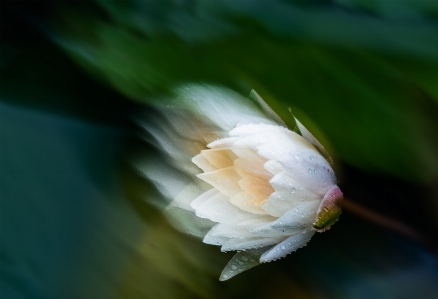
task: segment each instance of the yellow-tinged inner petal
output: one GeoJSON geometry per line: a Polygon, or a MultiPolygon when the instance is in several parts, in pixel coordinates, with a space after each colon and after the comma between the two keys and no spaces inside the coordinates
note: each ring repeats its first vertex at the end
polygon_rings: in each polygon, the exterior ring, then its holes
{"type": "Polygon", "coordinates": [[[226,149],[213,149],[205,150],[201,151],[201,154],[214,166],[218,169],[233,166],[234,162],[232,161],[238,157],[229,149],[224,148],[226,149]]]}
{"type": "Polygon", "coordinates": [[[238,183],[240,179],[239,175],[236,171],[234,167],[229,167],[223,168],[216,171],[200,174],[196,176],[206,182],[210,184],[223,194],[230,197],[238,193],[242,190],[238,183]]]}
{"type": "Polygon", "coordinates": [[[218,170],[215,166],[211,164],[205,156],[201,153],[199,154],[193,158],[192,157],[192,162],[200,168],[205,172],[210,172],[218,170]]]}
{"type": "Polygon", "coordinates": [[[251,203],[251,201],[256,201],[263,200],[263,198],[257,198],[256,196],[247,194],[243,191],[238,194],[232,197],[230,200],[231,203],[243,210],[254,214],[263,215],[267,214],[267,212],[259,205],[251,203]]]}

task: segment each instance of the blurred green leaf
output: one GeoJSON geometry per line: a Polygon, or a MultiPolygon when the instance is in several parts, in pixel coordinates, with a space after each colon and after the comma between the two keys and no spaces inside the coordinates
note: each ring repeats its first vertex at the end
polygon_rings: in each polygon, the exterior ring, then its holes
{"type": "Polygon", "coordinates": [[[179,84],[199,81],[224,84],[246,94],[253,88],[288,122],[293,123],[287,111],[287,106],[293,106],[310,117],[331,142],[338,155],[342,160],[367,170],[389,173],[416,181],[431,181],[438,176],[438,159],[435,154],[438,147],[436,135],[431,128],[438,125],[438,91],[435,83],[438,78],[438,20],[426,16],[415,21],[393,20],[373,17],[361,10],[357,2],[357,10],[346,10],[344,6],[315,1],[307,5],[300,1],[288,3],[277,1],[253,1],[181,2],[141,1],[121,2],[97,1],[106,14],[106,19],[90,12],[75,14],[73,8],[64,8],[56,26],[54,40],[64,47],[72,57],[97,77],[105,80],[116,89],[130,98],[145,103],[151,103],[157,93],[167,92],[179,84]]]}

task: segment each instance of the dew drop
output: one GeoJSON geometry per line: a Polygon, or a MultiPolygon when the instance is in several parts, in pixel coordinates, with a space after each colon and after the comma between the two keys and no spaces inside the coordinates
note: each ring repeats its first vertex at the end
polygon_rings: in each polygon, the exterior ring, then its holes
{"type": "Polygon", "coordinates": [[[322,210],[326,213],[328,212],[328,208],[326,207],[322,210]]]}
{"type": "Polygon", "coordinates": [[[224,274],[223,277],[224,279],[228,279],[229,276],[226,274],[224,274]]]}
{"type": "Polygon", "coordinates": [[[286,246],[285,245],[281,245],[281,249],[284,250],[286,249],[286,246]]]}
{"type": "Polygon", "coordinates": [[[235,270],[237,269],[237,266],[236,265],[232,265],[232,269],[235,270]]]}
{"type": "Polygon", "coordinates": [[[299,209],[297,207],[293,210],[296,212],[299,212],[299,209]]]}
{"type": "Polygon", "coordinates": [[[248,259],[246,256],[242,256],[241,259],[241,260],[245,262],[249,260],[248,259]]]}
{"type": "Polygon", "coordinates": [[[316,157],[312,155],[308,157],[310,158],[309,159],[312,161],[316,160],[316,157]]]}
{"type": "Polygon", "coordinates": [[[296,188],[291,188],[291,191],[289,192],[294,193],[296,192],[296,188]]]}

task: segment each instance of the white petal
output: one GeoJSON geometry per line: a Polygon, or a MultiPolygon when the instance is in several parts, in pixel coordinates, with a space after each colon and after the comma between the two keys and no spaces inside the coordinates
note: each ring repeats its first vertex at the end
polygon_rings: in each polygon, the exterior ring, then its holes
{"type": "Polygon", "coordinates": [[[249,97],[251,99],[255,100],[260,106],[265,114],[266,115],[271,119],[275,121],[276,121],[277,124],[287,127],[283,121],[267,103],[258,95],[258,93],[253,90],[251,90],[249,97]]]}
{"type": "Polygon", "coordinates": [[[311,227],[317,215],[317,210],[320,204],[320,201],[313,201],[309,202],[305,202],[288,211],[278,219],[270,224],[273,229],[290,235],[295,233],[307,227],[311,227]]]}
{"type": "Polygon", "coordinates": [[[305,202],[288,211],[282,216],[274,221],[270,223],[266,223],[250,231],[255,235],[263,237],[270,237],[289,236],[297,233],[307,227],[311,227],[315,219],[317,214],[316,212],[321,201],[317,200],[319,201],[305,202]]]}
{"type": "Polygon", "coordinates": [[[288,153],[277,160],[285,169],[294,180],[308,190],[316,194],[323,196],[332,186],[336,184],[336,177],[330,165],[320,154],[315,151],[309,151],[304,151],[297,153],[288,153]]]}
{"type": "Polygon", "coordinates": [[[279,125],[271,125],[263,123],[258,123],[260,124],[249,124],[241,125],[231,130],[229,134],[231,136],[238,136],[243,137],[252,135],[257,134],[263,134],[276,132],[280,132],[289,131],[287,128],[278,126],[279,125]]]}
{"type": "Polygon", "coordinates": [[[140,173],[152,181],[152,182],[166,199],[170,202],[172,200],[189,184],[193,181],[193,178],[178,170],[166,163],[161,160],[149,158],[139,158],[133,162],[136,167],[140,173]]]}
{"type": "Polygon", "coordinates": [[[264,164],[264,168],[272,174],[275,175],[283,171],[284,171],[284,169],[281,165],[281,164],[274,160],[269,160],[264,164]]]}
{"type": "Polygon", "coordinates": [[[191,205],[191,208],[195,210],[199,208],[202,204],[206,202],[206,201],[214,196],[218,195],[220,193],[217,189],[213,188],[211,188],[211,189],[203,193],[193,200],[190,205],[191,205]]]}
{"type": "Polygon", "coordinates": [[[244,251],[244,250],[260,248],[276,244],[284,240],[287,237],[265,238],[261,238],[255,237],[255,238],[233,239],[229,240],[229,241],[222,245],[221,250],[223,252],[236,250],[239,251],[244,251]]]}
{"type": "Polygon", "coordinates": [[[304,126],[304,125],[295,118],[296,123],[300,131],[302,136],[319,150],[319,151],[330,164],[334,163],[331,157],[324,147],[304,126]]]}
{"type": "Polygon", "coordinates": [[[198,217],[205,218],[209,219],[215,222],[231,224],[232,223],[237,223],[246,220],[252,219],[255,215],[241,210],[229,202],[229,198],[222,193],[218,193],[204,202],[203,204],[196,208],[196,214],[198,217]]]}
{"type": "Polygon", "coordinates": [[[207,219],[197,217],[193,212],[170,205],[164,210],[164,214],[167,219],[175,228],[184,233],[192,235],[197,237],[202,238],[211,230],[215,223],[207,219]]]}
{"type": "Polygon", "coordinates": [[[233,146],[234,142],[238,140],[240,138],[236,137],[229,137],[220,139],[217,140],[212,142],[207,145],[208,147],[213,149],[219,148],[223,148],[225,147],[230,148],[233,146]]]}
{"type": "Polygon", "coordinates": [[[250,231],[254,236],[263,237],[267,238],[268,237],[286,237],[291,235],[289,233],[285,233],[279,230],[275,230],[272,228],[270,223],[268,223],[263,225],[262,225],[255,228],[250,231]]]}
{"type": "Polygon", "coordinates": [[[195,210],[191,207],[191,203],[197,198],[205,192],[211,188],[209,185],[202,181],[198,179],[197,180],[190,184],[185,187],[176,197],[172,202],[171,205],[184,209],[191,211],[195,210]]]}
{"type": "Polygon", "coordinates": [[[234,167],[228,167],[213,172],[205,173],[197,175],[200,179],[210,184],[224,194],[230,197],[233,196],[242,191],[241,187],[239,186],[238,181],[241,179],[234,167]]]}
{"type": "Polygon", "coordinates": [[[175,161],[176,166],[190,173],[199,173],[199,171],[191,161],[191,158],[197,154],[206,147],[205,144],[192,140],[190,140],[179,135],[168,126],[168,125],[160,123],[160,127],[155,126],[148,123],[143,123],[142,126],[154,137],[158,144],[158,147],[166,153],[168,158],[170,158],[175,161]]]}
{"type": "Polygon", "coordinates": [[[305,232],[301,233],[291,236],[285,240],[264,253],[260,258],[260,262],[263,263],[273,261],[282,258],[301,247],[305,246],[310,239],[314,235],[315,231],[308,228],[305,232]]]}
{"type": "Polygon", "coordinates": [[[196,114],[202,116],[218,127],[224,132],[228,132],[240,123],[256,123],[263,122],[275,124],[275,122],[266,118],[257,106],[248,99],[229,89],[208,85],[185,85],[175,90],[176,96],[175,104],[188,108],[196,114]]]}
{"type": "MultiPolygon", "coordinates": [[[[167,122],[174,132],[183,137],[191,140],[199,142],[205,145],[210,142],[219,138],[227,137],[227,133],[216,126],[202,115],[183,107],[176,105],[162,105],[159,108],[165,118],[166,118],[167,122]]],[[[157,122],[161,126],[163,122],[157,122]]],[[[167,101],[163,101],[161,104],[163,104],[167,101]]]]}
{"type": "Polygon", "coordinates": [[[263,205],[263,209],[271,215],[279,217],[289,210],[302,203],[306,201],[310,201],[321,200],[322,197],[311,192],[306,189],[296,182],[292,177],[289,172],[283,171],[275,176],[271,179],[270,183],[276,192],[270,195],[268,201],[263,205]]]}
{"type": "Polygon", "coordinates": [[[307,152],[310,154],[320,155],[316,149],[309,143],[305,139],[293,132],[288,131],[288,134],[273,134],[265,137],[266,142],[264,142],[256,146],[258,151],[258,154],[269,159],[279,161],[287,155],[294,155],[298,153],[307,152]]]}
{"type": "Polygon", "coordinates": [[[246,250],[248,251],[236,253],[233,257],[228,263],[223,270],[220,276],[219,280],[222,281],[228,280],[234,276],[260,264],[260,257],[268,248],[259,248],[261,249],[246,250]]]}
{"type": "Polygon", "coordinates": [[[211,232],[208,232],[213,236],[217,236],[229,238],[247,238],[254,237],[254,236],[250,231],[247,226],[241,226],[237,224],[230,224],[222,223],[224,224],[219,224],[214,227],[211,232]]]}
{"type": "Polygon", "coordinates": [[[216,225],[207,233],[203,239],[203,242],[207,244],[216,245],[221,246],[230,240],[231,239],[227,237],[222,235],[214,235],[213,233],[217,227],[219,225],[216,225]]]}

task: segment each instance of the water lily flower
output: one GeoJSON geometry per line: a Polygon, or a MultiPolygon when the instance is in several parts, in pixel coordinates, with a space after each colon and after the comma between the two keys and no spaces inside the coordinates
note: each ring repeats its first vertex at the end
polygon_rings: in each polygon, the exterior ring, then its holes
{"type": "Polygon", "coordinates": [[[180,230],[202,237],[204,243],[221,246],[221,251],[237,251],[220,275],[220,280],[226,280],[261,263],[277,260],[306,245],[316,231],[325,231],[337,220],[341,211],[337,203],[343,196],[337,184],[336,177],[331,165],[331,159],[324,148],[298,120],[294,119],[296,126],[291,131],[268,105],[252,90],[249,100],[228,89],[204,85],[189,85],[176,90],[173,99],[163,99],[158,107],[161,117],[155,116],[155,125],[148,123],[142,124],[155,138],[157,146],[167,154],[171,167],[150,163],[140,168],[171,201],[164,211],[171,222],[180,230]]]}

